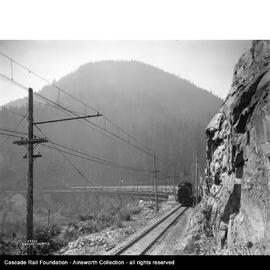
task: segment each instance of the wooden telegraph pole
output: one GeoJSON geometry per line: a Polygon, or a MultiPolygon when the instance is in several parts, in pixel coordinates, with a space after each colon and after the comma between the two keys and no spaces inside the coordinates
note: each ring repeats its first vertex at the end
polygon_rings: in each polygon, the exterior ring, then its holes
{"type": "Polygon", "coordinates": [[[153,156],[154,166],[154,189],[155,197],[156,209],[157,213],[159,209],[158,202],[157,187],[157,172],[158,172],[156,168],[156,159],[155,152],[153,156]]]}
{"type": "Polygon", "coordinates": [[[102,116],[98,111],[96,115],[90,115],[61,119],[52,120],[39,122],[34,122],[33,115],[33,89],[29,87],[28,92],[28,139],[22,138],[18,141],[14,141],[13,143],[19,145],[27,145],[27,155],[23,156],[28,160],[27,189],[27,204],[26,227],[27,251],[27,255],[32,255],[34,250],[33,247],[34,234],[33,233],[33,168],[35,158],[41,157],[41,154],[34,155],[34,144],[44,143],[48,142],[48,138],[38,138],[34,136],[33,129],[34,125],[38,125],[43,124],[59,122],[73,120],[87,118],[102,116]]]}
{"type": "Polygon", "coordinates": [[[196,190],[196,194],[195,192],[196,196],[195,194],[196,198],[196,206],[198,203],[198,153],[196,153],[196,166],[195,170],[196,178],[195,176],[196,190]]]}
{"type": "MultiPolygon", "coordinates": [[[[27,188],[27,241],[30,245],[28,254],[33,254],[33,246],[29,242],[34,239],[33,234],[33,161],[34,163],[33,156],[33,143],[28,143],[28,149],[27,153],[28,157],[28,167],[27,188]]],[[[29,89],[29,93],[28,112],[28,140],[29,142],[34,139],[33,138],[33,91],[30,87],[29,89]]]]}
{"type": "Polygon", "coordinates": [[[33,231],[33,169],[34,159],[42,156],[39,154],[34,156],[33,149],[34,149],[33,145],[35,144],[48,142],[47,138],[38,138],[34,137],[33,130],[33,89],[29,87],[28,92],[28,139],[23,139],[23,138],[19,141],[15,141],[12,143],[19,145],[27,145],[27,154],[25,157],[28,161],[27,187],[27,203],[26,226],[27,252],[28,256],[33,254],[33,242],[34,238],[33,231]]]}
{"type": "Polygon", "coordinates": [[[47,223],[49,227],[50,224],[50,208],[48,208],[48,218],[47,223]]]}
{"type": "Polygon", "coordinates": [[[194,199],[195,195],[195,185],[196,185],[193,169],[194,169],[193,167],[193,163],[192,165],[191,172],[192,186],[192,205],[194,208],[195,202],[195,197],[194,199]]]}
{"type": "Polygon", "coordinates": [[[196,169],[197,173],[197,182],[196,197],[196,204],[198,204],[199,200],[199,194],[200,180],[200,173],[198,161],[198,153],[197,155],[197,171],[196,169]]]}
{"type": "Polygon", "coordinates": [[[176,202],[176,190],[175,175],[175,168],[173,165],[173,187],[174,199],[176,202]]]}

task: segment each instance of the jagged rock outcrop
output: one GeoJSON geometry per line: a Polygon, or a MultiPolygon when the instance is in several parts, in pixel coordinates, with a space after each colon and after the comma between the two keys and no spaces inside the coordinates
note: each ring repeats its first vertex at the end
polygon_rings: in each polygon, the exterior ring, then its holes
{"type": "Polygon", "coordinates": [[[207,227],[211,229],[211,233],[219,251],[222,255],[222,250],[226,250],[226,254],[270,254],[270,130],[270,99],[269,95],[270,85],[270,41],[253,41],[251,49],[242,55],[234,69],[232,87],[220,110],[209,124],[206,130],[207,148],[207,159],[206,178],[203,184],[204,196],[203,200],[196,211],[190,223],[197,221],[202,224],[202,211],[207,212],[207,227]]]}
{"type": "Polygon", "coordinates": [[[270,82],[270,41],[254,41],[250,50],[243,55],[235,66],[232,87],[219,113],[215,116],[206,129],[207,141],[207,174],[206,183],[209,203],[212,207],[211,213],[213,232],[220,246],[233,250],[236,245],[239,249],[247,247],[252,254],[270,254],[270,181],[269,171],[270,167],[270,100],[269,96],[270,82]]]}

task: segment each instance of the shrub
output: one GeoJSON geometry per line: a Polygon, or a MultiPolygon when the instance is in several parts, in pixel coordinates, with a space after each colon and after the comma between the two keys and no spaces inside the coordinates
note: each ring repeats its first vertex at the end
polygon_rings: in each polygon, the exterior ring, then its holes
{"type": "Polygon", "coordinates": [[[50,226],[44,226],[38,227],[35,231],[35,240],[37,240],[37,243],[47,243],[43,245],[37,245],[36,252],[38,254],[44,255],[48,255],[58,250],[64,246],[67,242],[66,240],[57,238],[57,237],[61,232],[61,227],[58,225],[54,224],[50,226]]]}
{"type": "Polygon", "coordinates": [[[79,221],[85,222],[83,221],[85,221],[94,219],[95,218],[91,215],[79,215],[78,217],[79,221]]]}
{"type": "Polygon", "coordinates": [[[119,215],[121,220],[128,221],[132,220],[131,219],[131,214],[130,210],[126,209],[122,209],[121,211],[120,209],[119,215]]]}

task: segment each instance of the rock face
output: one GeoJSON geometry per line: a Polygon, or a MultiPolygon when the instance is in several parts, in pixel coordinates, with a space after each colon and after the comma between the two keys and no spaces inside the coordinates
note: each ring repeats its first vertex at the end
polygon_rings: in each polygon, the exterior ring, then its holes
{"type": "Polygon", "coordinates": [[[232,254],[270,254],[270,144],[270,99],[269,95],[270,85],[270,41],[253,41],[251,49],[240,58],[234,69],[233,80],[231,89],[219,112],[212,120],[206,129],[207,147],[207,159],[206,178],[204,182],[204,199],[202,203],[211,209],[209,221],[210,227],[220,249],[225,249],[232,254]]]}

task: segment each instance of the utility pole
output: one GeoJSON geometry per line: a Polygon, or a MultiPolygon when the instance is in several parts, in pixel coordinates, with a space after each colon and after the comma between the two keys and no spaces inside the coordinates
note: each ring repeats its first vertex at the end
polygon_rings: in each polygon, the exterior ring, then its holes
{"type": "Polygon", "coordinates": [[[101,208],[100,205],[99,195],[98,194],[94,195],[96,196],[96,202],[98,211],[100,211],[101,208]]]}
{"type": "Polygon", "coordinates": [[[27,155],[24,156],[28,161],[27,187],[27,208],[26,223],[27,229],[26,227],[27,250],[27,254],[32,256],[33,252],[33,246],[32,246],[34,238],[33,231],[33,170],[34,158],[41,157],[40,153],[39,155],[34,155],[33,150],[34,149],[33,145],[40,143],[48,142],[47,138],[35,138],[33,132],[33,89],[29,87],[28,92],[28,139],[23,139],[23,138],[19,141],[15,141],[12,143],[19,145],[27,145],[27,155]]]}
{"type": "MultiPolygon", "coordinates": [[[[33,145],[32,143],[28,143],[28,168],[27,189],[27,242],[32,240],[34,239],[33,234],[33,161],[34,163],[33,156],[33,145]]],[[[30,87],[29,90],[29,94],[28,115],[28,141],[34,140],[33,139],[33,91],[30,87]]],[[[30,242],[29,252],[28,250],[28,254],[33,254],[33,247],[30,242]]]]}
{"type": "Polygon", "coordinates": [[[198,153],[196,153],[196,206],[198,203],[198,153]]]}
{"type": "Polygon", "coordinates": [[[158,202],[157,187],[157,172],[158,172],[156,168],[156,159],[155,152],[153,156],[154,166],[154,187],[155,199],[156,207],[156,211],[157,213],[159,209],[158,208],[158,202]]]}
{"type": "Polygon", "coordinates": [[[191,172],[192,186],[192,204],[193,208],[195,204],[195,197],[194,199],[195,195],[195,180],[193,170],[193,164],[191,168],[191,172]]]}
{"type": "Polygon", "coordinates": [[[176,195],[175,184],[176,186],[175,181],[175,168],[173,165],[173,187],[174,199],[176,202],[176,195]]]}
{"type": "Polygon", "coordinates": [[[124,181],[122,178],[120,181],[120,185],[119,196],[120,208],[122,209],[123,206],[121,194],[122,190],[122,185],[124,182],[124,181]]]}
{"type": "Polygon", "coordinates": [[[33,168],[35,158],[41,157],[41,154],[34,155],[34,144],[44,143],[48,142],[48,138],[38,138],[34,136],[33,129],[34,125],[36,125],[66,121],[87,118],[102,116],[98,111],[96,115],[88,115],[84,116],[53,120],[38,122],[34,122],[33,111],[33,89],[29,87],[28,92],[28,139],[22,138],[18,141],[14,141],[13,143],[19,145],[27,145],[27,154],[22,158],[27,158],[28,162],[27,186],[27,204],[26,227],[27,251],[27,255],[32,255],[34,250],[33,247],[34,234],[33,231],[33,168]]]}
{"type": "Polygon", "coordinates": [[[48,220],[47,221],[49,227],[50,224],[50,208],[48,208],[48,220]]]}

